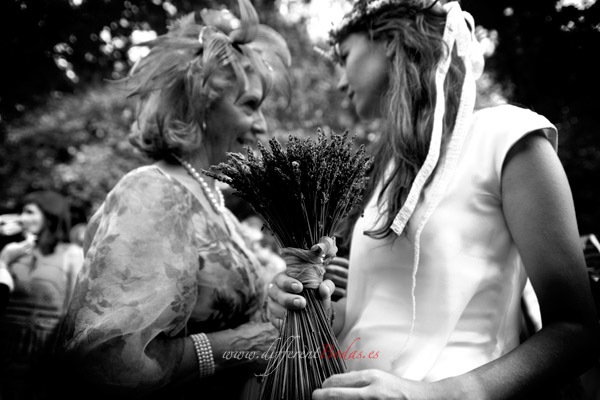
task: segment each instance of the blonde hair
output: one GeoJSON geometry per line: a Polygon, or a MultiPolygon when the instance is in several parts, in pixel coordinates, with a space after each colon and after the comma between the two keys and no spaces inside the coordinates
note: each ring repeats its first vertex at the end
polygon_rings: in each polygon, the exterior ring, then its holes
{"type": "Polygon", "coordinates": [[[235,18],[225,10],[204,10],[200,13],[204,24],[197,22],[196,14],[192,13],[175,22],[166,34],[144,44],[150,48],[150,53],[135,65],[129,77],[120,82],[126,86],[129,97],[138,97],[137,117],[129,136],[130,142],[150,158],[172,160],[173,155],[178,156],[195,151],[201,146],[205,127],[205,116],[215,102],[237,88],[237,100],[248,87],[249,73],[257,74],[262,86],[263,98],[267,95],[277,79],[282,86],[290,84],[286,73],[291,59],[285,41],[277,32],[266,26],[259,24],[257,15],[248,0],[239,0],[242,16],[241,28],[235,28],[235,18]]]}
{"type": "MultiPolygon", "coordinates": [[[[176,77],[164,87],[151,90],[146,93],[133,93],[132,96],[138,96],[137,116],[131,127],[129,138],[130,143],[151,159],[157,160],[168,159],[174,154],[178,156],[195,151],[201,147],[203,139],[203,125],[206,113],[215,102],[223,97],[226,92],[234,90],[235,86],[244,84],[236,79],[231,68],[225,68],[216,72],[203,85],[202,80],[201,58],[196,57],[190,64],[185,72],[176,77]]],[[[169,52],[164,51],[163,57],[168,57],[169,52]]],[[[131,75],[135,79],[136,71],[131,75]]]]}

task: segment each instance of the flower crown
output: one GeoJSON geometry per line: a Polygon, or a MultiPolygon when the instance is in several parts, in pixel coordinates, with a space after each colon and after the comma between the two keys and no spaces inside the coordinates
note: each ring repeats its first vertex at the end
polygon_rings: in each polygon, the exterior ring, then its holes
{"type": "Polygon", "coordinates": [[[437,0],[358,0],[353,6],[352,10],[342,18],[338,25],[329,31],[329,44],[333,46],[346,36],[350,31],[363,22],[366,18],[378,13],[385,9],[397,7],[403,7],[409,12],[420,12],[431,9],[439,9],[444,12],[437,0]]]}

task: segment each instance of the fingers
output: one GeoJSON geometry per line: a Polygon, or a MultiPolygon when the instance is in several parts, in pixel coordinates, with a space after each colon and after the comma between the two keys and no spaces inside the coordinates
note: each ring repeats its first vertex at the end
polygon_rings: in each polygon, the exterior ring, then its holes
{"type": "Polygon", "coordinates": [[[284,322],[284,318],[271,318],[271,322],[273,326],[277,329],[278,332],[280,332],[283,326],[284,322]]]}
{"type": "MultiPolygon", "coordinates": [[[[296,294],[302,292],[302,286],[300,282],[288,276],[284,273],[280,273],[273,279],[273,283],[269,284],[268,290],[269,300],[268,308],[270,313],[270,319],[272,324],[279,329],[288,309],[303,309],[306,305],[306,301],[303,296],[296,294]]],[[[331,296],[334,292],[336,288],[335,284],[330,280],[324,280],[319,287],[319,294],[327,311],[331,306],[331,296]]]]}
{"type": "Polygon", "coordinates": [[[273,282],[282,290],[286,292],[293,293],[301,293],[303,288],[301,283],[296,279],[293,278],[282,272],[275,276],[273,282]]]}
{"type": "Polygon", "coordinates": [[[322,384],[322,388],[355,388],[367,386],[373,383],[377,371],[373,370],[363,370],[359,371],[354,371],[346,373],[333,375],[326,379],[322,384]]]}
{"type": "Polygon", "coordinates": [[[283,307],[277,303],[273,301],[269,301],[268,304],[269,314],[269,318],[272,324],[276,329],[280,329],[286,314],[287,310],[283,307]]]}
{"type": "Polygon", "coordinates": [[[332,281],[338,287],[346,288],[348,279],[348,270],[342,267],[332,266],[328,266],[325,273],[324,278],[332,281]]]}
{"type": "Polygon", "coordinates": [[[312,400],[345,399],[361,399],[368,398],[367,392],[375,377],[375,370],[363,370],[334,375],[330,377],[323,382],[322,389],[318,389],[313,392],[312,400]]]}
{"type": "Polygon", "coordinates": [[[347,258],[339,257],[334,257],[329,263],[330,266],[333,266],[331,265],[342,267],[346,269],[347,270],[349,266],[349,261],[347,258]]]}
{"type": "Polygon", "coordinates": [[[319,295],[323,304],[323,306],[326,311],[327,315],[330,315],[331,311],[331,297],[335,290],[335,286],[331,280],[324,280],[320,285],[318,289],[319,295]]]}
{"type": "Polygon", "coordinates": [[[365,390],[364,386],[363,388],[342,388],[322,389],[318,389],[314,391],[312,396],[312,400],[337,400],[341,399],[348,400],[362,400],[368,398],[375,398],[373,397],[369,397],[365,390]]]}
{"type": "Polygon", "coordinates": [[[326,273],[324,276],[325,279],[330,281],[334,284],[337,289],[337,287],[346,288],[347,286],[347,279],[340,278],[339,276],[331,275],[326,273]]]}
{"type": "Polygon", "coordinates": [[[330,280],[329,281],[328,279],[323,281],[320,285],[318,289],[321,300],[325,302],[329,302],[331,300],[331,296],[334,292],[336,287],[334,283],[330,280]]]}
{"type": "Polygon", "coordinates": [[[16,259],[26,254],[30,254],[34,248],[34,244],[24,241],[20,242],[14,242],[10,243],[3,248],[1,254],[2,259],[7,263],[11,263],[16,259]]]}
{"type": "Polygon", "coordinates": [[[346,296],[346,290],[348,283],[348,277],[349,273],[348,266],[348,259],[339,257],[336,257],[325,267],[326,271],[324,275],[324,279],[328,279],[332,281],[335,285],[335,291],[333,292],[332,299],[335,301],[346,296]]]}
{"type": "MultiPolygon", "coordinates": [[[[270,303],[274,302],[285,309],[303,309],[306,305],[306,301],[303,296],[296,294],[302,292],[302,286],[300,282],[288,276],[283,273],[279,273],[274,279],[274,284],[269,285],[268,293],[271,301],[270,303]]],[[[275,307],[275,312],[280,312],[279,308],[275,307]]]]}
{"type": "Polygon", "coordinates": [[[335,291],[334,292],[331,297],[332,302],[333,301],[337,301],[347,296],[347,292],[346,290],[342,288],[336,287],[335,291]]]}
{"type": "Polygon", "coordinates": [[[287,309],[282,306],[279,304],[273,301],[269,301],[268,306],[269,311],[271,315],[275,318],[283,319],[286,315],[287,309]]]}
{"type": "Polygon", "coordinates": [[[331,265],[329,265],[325,267],[326,273],[328,273],[342,277],[343,277],[347,278],[349,274],[349,271],[347,267],[335,265],[329,264],[331,265]]]}

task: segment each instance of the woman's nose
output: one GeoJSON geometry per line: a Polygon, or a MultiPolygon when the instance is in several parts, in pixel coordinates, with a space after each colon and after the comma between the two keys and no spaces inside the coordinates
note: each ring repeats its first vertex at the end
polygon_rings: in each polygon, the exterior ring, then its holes
{"type": "Polygon", "coordinates": [[[348,83],[345,71],[340,78],[340,79],[337,85],[337,89],[343,92],[347,91],[348,87],[348,83]]]}
{"type": "Polygon", "coordinates": [[[253,123],[252,124],[251,128],[253,133],[256,134],[263,134],[267,132],[267,124],[263,114],[261,110],[258,110],[255,114],[253,123]]]}

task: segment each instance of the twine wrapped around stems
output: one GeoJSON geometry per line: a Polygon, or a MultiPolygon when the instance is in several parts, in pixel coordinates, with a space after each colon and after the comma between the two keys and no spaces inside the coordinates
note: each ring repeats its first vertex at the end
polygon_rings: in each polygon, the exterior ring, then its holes
{"type": "Polygon", "coordinates": [[[266,373],[259,375],[264,378],[260,395],[260,400],[280,400],[284,399],[311,400],[313,390],[321,387],[323,381],[332,375],[346,372],[346,367],[343,357],[337,355],[339,347],[328,318],[318,295],[318,288],[323,279],[326,264],[337,254],[337,248],[333,237],[324,236],[308,250],[291,247],[282,248],[281,253],[287,265],[286,274],[300,281],[305,286],[301,294],[306,298],[306,308],[301,310],[288,310],[280,330],[280,339],[277,343],[274,354],[279,356],[270,358],[266,373]],[[313,356],[297,357],[300,353],[313,354],[313,356]]]}
{"type": "Polygon", "coordinates": [[[305,289],[317,289],[322,281],[325,270],[324,266],[337,254],[337,247],[335,243],[335,238],[325,236],[320,239],[318,243],[312,246],[310,250],[288,247],[282,249],[281,254],[287,265],[286,274],[300,281],[303,285],[305,289]]]}

